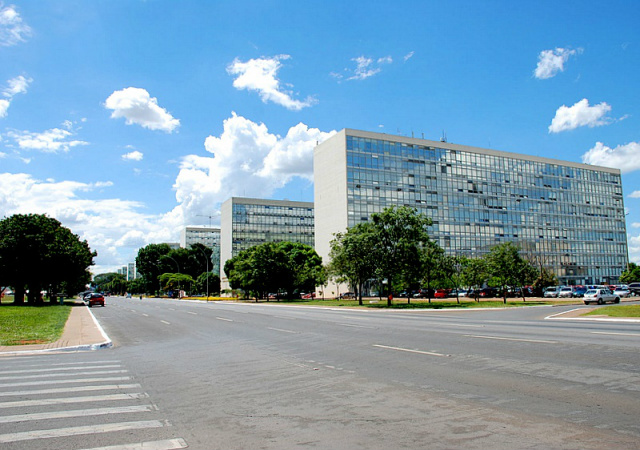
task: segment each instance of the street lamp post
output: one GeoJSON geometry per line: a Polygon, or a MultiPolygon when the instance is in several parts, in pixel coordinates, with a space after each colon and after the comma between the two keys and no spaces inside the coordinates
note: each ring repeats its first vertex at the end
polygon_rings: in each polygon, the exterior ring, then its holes
{"type": "MultiPolygon", "coordinates": [[[[172,257],[167,255],[164,255],[164,257],[166,257],[172,260],[176,265],[178,270],[178,274],[181,274],[178,262],[172,257]]],[[[179,289],[178,298],[180,298],[181,288],[180,284],[180,280],[178,277],[178,285],[179,289]]]]}
{"type": "Polygon", "coordinates": [[[209,299],[209,282],[208,284],[209,276],[209,259],[206,254],[202,248],[196,246],[192,246],[192,248],[196,248],[202,252],[205,257],[206,265],[206,284],[207,300],[206,299],[207,303],[209,299]]]}

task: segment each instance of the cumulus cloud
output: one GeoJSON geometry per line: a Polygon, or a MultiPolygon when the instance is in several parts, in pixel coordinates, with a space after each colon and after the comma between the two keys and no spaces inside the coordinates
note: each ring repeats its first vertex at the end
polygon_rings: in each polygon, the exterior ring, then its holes
{"type": "Polygon", "coordinates": [[[141,161],[143,158],[143,153],[139,151],[136,150],[122,155],[122,159],[124,160],[135,161],[141,161]]]}
{"type": "Polygon", "coordinates": [[[210,157],[190,155],[183,158],[178,176],[174,185],[178,206],[171,212],[172,220],[185,223],[195,220],[197,215],[210,210],[212,206],[220,203],[232,196],[267,198],[277,189],[282,187],[296,177],[312,180],[313,149],[317,142],[322,142],[336,132],[324,132],[301,123],[289,129],[284,137],[269,132],[265,124],[256,123],[234,113],[224,123],[222,135],[207,137],[204,144],[206,150],[214,155],[210,157]]]}
{"type": "Polygon", "coordinates": [[[640,198],[640,191],[635,191],[631,193],[628,197],[631,198],[640,198]]]}
{"type": "Polygon", "coordinates": [[[564,65],[568,60],[570,56],[582,53],[582,49],[580,48],[575,50],[562,48],[556,48],[553,50],[545,50],[541,51],[538,57],[538,61],[537,66],[534,72],[535,77],[539,79],[547,79],[555,76],[559,72],[564,71],[564,65]]]}
{"type": "Polygon", "coordinates": [[[640,264],[640,234],[635,236],[630,236],[628,240],[629,260],[637,264],[640,264]]]}
{"type": "Polygon", "coordinates": [[[48,153],[69,152],[71,148],[83,145],[88,145],[88,142],[72,139],[75,134],[73,127],[73,123],[69,121],[65,121],[62,128],[53,128],[39,133],[35,132],[13,130],[6,133],[6,136],[14,141],[20,150],[34,150],[48,153]]]}
{"type": "Polygon", "coordinates": [[[618,146],[613,149],[598,141],[595,146],[581,156],[584,163],[620,169],[622,173],[628,173],[640,169],[640,142],[631,142],[625,145],[618,146]]]}
{"type": "Polygon", "coordinates": [[[126,118],[126,125],[136,124],[151,130],[160,130],[170,133],[180,125],[180,121],[176,119],[165,109],[159,106],[156,98],[151,96],[145,89],[132,87],[129,87],[122,90],[114,91],[106,100],[104,106],[108,109],[113,110],[111,118],[126,118]]]}
{"type": "Polygon", "coordinates": [[[11,5],[5,7],[1,1],[0,3],[0,46],[12,46],[25,41],[31,34],[31,28],[25,23],[23,21],[15,6],[11,5]]]}
{"type": "Polygon", "coordinates": [[[28,85],[32,82],[32,78],[26,78],[21,75],[7,81],[7,87],[2,90],[2,96],[6,98],[0,100],[0,118],[6,117],[8,109],[14,96],[18,94],[25,93],[27,92],[28,85]]]}
{"type": "Polygon", "coordinates": [[[563,105],[557,110],[551,124],[548,128],[550,133],[558,133],[564,131],[571,130],[583,126],[594,127],[610,124],[614,120],[605,115],[611,111],[611,106],[604,102],[593,106],[589,106],[589,101],[585,98],[570,107],[563,105]]]}
{"type": "Polygon", "coordinates": [[[132,260],[139,248],[151,242],[167,242],[177,234],[178,230],[170,228],[159,216],[147,215],[140,212],[145,207],[141,203],[113,198],[97,199],[93,193],[110,189],[113,183],[109,181],[86,183],[71,181],[41,180],[24,173],[2,173],[0,177],[0,209],[5,216],[30,213],[45,214],[58,220],[81,238],[87,240],[91,248],[98,251],[97,266],[91,269],[97,273],[122,265],[122,252],[126,253],[125,260],[132,260]]]}
{"type": "Polygon", "coordinates": [[[281,61],[289,59],[291,55],[278,55],[272,58],[262,57],[243,62],[236,58],[227,68],[227,72],[231,75],[237,75],[233,82],[233,86],[239,90],[243,90],[256,91],[264,103],[271,102],[283,106],[287,109],[297,111],[310,106],[316,103],[315,99],[311,97],[307,97],[304,101],[294,99],[291,92],[284,89],[277,77],[278,72],[282,66],[281,61]]]}

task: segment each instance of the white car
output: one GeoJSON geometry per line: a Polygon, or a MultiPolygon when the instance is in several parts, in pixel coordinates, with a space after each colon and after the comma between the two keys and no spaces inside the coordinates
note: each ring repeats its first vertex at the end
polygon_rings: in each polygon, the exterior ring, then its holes
{"type": "Polygon", "coordinates": [[[600,304],[603,304],[607,302],[620,303],[620,297],[614,294],[611,290],[607,289],[590,289],[585,293],[584,298],[584,304],[587,305],[593,302],[600,304]]]}
{"type": "Polygon", "coordinates": [[[563,287],[558,291],[557,296],[559,298],[572,298],[573,296],[574,289],[571,287],[563,287]]]}
{"type": "Polygon", "coordinates": [[[613,293],[621,298],[625,298],[631,295],[631,293],[629,289],[625,287],[617,287],[613,293]]]}

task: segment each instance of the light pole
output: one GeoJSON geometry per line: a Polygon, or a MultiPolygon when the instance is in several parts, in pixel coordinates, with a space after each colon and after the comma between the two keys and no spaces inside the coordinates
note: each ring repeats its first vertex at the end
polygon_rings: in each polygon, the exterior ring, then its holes
{"type": "MultiPolygon", "coordinates": [[[[178,271],[178,275],[180,275],[180,270],[178,262],[172,257],[167,255],[165,255],[163,256],[170,259],[176,264],[178,271]]],[[[180,282],[180,278],[178,278],[178,285],[179,289],[178,298],[180,298],[181,289],[180,282]]]]}
{"type": "Polygon", "coordinates": [[[206,284],[207,300],[206,299],[207,303],[209,299],[209,282],[208,284],[209,276],[209,259],[203,249],[197,246],[192,246],[192,248],[195,248],[201,251],[205,257],[206,265],[206,284]]]}

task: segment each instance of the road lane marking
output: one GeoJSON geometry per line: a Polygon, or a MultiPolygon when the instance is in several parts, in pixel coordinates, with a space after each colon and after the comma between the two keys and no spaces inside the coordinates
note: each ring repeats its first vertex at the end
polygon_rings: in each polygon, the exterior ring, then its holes
{"type": "Polygon", "coordinates": [[[198,315],[198,313],[194,312],[187,311],[188,314],[194,315],[198,315]]]}
{"type": "Polygon", "coordinates": [[[97,385],[93,386],[84,386],[76,387],[58,388],[34,390],[13,391],[7,392],[0,392],[0,397],[11,396],[37,395],[59,393],[68,393],[108,390],[125,389],[137,389],[142,388],[140,384],[135,383],[133,384],[97,385]]]}
{"type": "Polygon", "coordinates": [[[446,357],[451,356],[445,354],[434,352],[423,351],[411,349],[397,347],[374,344],[372,345],[375,347],[394,350],[413,353],[429,355],[431,356],[446,357]]]}
{"type": "Polygon", "coordinates": [[[8,443],[28,440],[54,438],[83,435],[140,429],[159,428],[166,426],[158,420],[152,420],[150,421],[144,421],[128,422],[83,426],[45,430],[35,430],[24,432],[9,433],[0,435],[0,443],[8,443]]]}
{"type": "Polygon", "coordinates": [[[35,406],[40,406],[62,404],[77,403],[90,402],[107,401],[130,400],[135,399],[148,398],[148,395],[144,393],[133,393],[129,394],[115,394],[96,396],[74,397],[53,398],[49,399],[30,400],[6,402],[0,402],[0,408],[26,407],[35,406]]]}
{"type": "Polygon", "coordinates": [[[68,371],[96,369],[107,369],[118,368],[123,367],[119,364],[112,365],[87,366],[83,367],[61,367],[42,369],[34,369],[14,370],[4,371],[0,372],[0,375],[12,374],[31,373],[39,373],[59,371],[68,371]]]}
{"type": "Polygon", "coordinates": [[[141,314],[145,317],[149,317],[149,315],[144,313],[141,314]]]}
{"type": "Polygon", "coordinates": [[[220,317],[216,317],[217,320],[227,321],[229,322],[233,322],[233,320],[225,318],[220,317]]]}
{"type": "Polygon", "coordinates": [[[79,372],[71,374],[49,373],[43,373],[35,375],[15,375],[3,377],[0,377],[0,381],[10,380],[15,379],[33,379],[48,378],[66,376],[72,375],[73,376],[98,375],[118,374],[127,373],[127,369],[121,369],[119,370],[96,371],[94,372],[79,372]]]}
{"type": "Polygon", "coordinates": [[[0,423],[10,423],[30,421],[80,417],[132,413],[154,411],[154,407],[150,405],[136,405],[134,406],[99,408],[79,410],[58,411],[42,413],[30,413],[6,416],[0,416],[0,423]]]}
{"type": "Polygon", "coordinates": [[[524,342],[539,343],[556,344],[558,341],[540,340],[533,339],[511,338],[500,337],[494,336],[472,335],[464,335],[464,337],[478,338],[485,339],[502,340],[513,341],[524,342]]]}
{"type": "Polygon", "coordinates": [[[171,323],[169,322],[164,320],[160,320],[161,322],[167,325],[171,325],[171,323]]]}
{"type": "Polygon", "coordinates": [[[612,332],[590,332],[593,334],[613,335],[630,336],[640,336],[640,333],[632,333],[612,332]]]}
{"type": "MultiPolygon", "coordinates": [[[[104,378],[94,378],[76,379],[54,380],[49,380],[47,384],[58,384],[83,383],[111,382],[116,381],[127,381],[133,379],[130,377],[106,377],[104,378]]],[[[29,382],[5,383],[0,384],[0,388],[18,386],[41,386],[43,383],[43,381],[33,381],[29,382]]]]}
{"type": "Polygon", "coordinates": [[[375,327],[358,325],[353,324],[341,323],[337,324],[339,325],[349,327],[361,328],[370,329],[375,329],[375,327]]]}
{"type": "Polygon", "coordinates": [[[131,444],[126,444],[109,446],[87,449],[83,450],[174,450],[186,448],[188,447],[187,443],[181,438],[156,441],[149,441],[131,444]]]}
{"type": "Polygon", "coordinates": [[[289,333],[293,333],[293,334],[297,333],[296,331],[281,329],[277,328],[267,327],[267,329],[268,329],[281,332],[289,333]]]}

